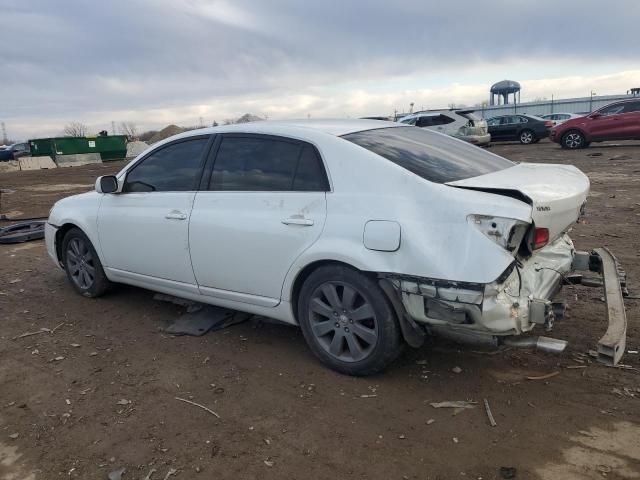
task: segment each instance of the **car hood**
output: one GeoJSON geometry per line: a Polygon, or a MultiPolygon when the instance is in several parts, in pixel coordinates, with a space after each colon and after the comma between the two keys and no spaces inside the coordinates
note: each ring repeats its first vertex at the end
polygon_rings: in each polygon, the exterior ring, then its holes
{"type": "Polygon", "coordinates": [[[522,163],[512,167],[485,175],[447,183],[450,186],[473,189],[495,194],[516,197],[532,205],[532,219],[537,227],[548,228],[551,239],[566,231],[578,219],[588,194],[590,185],[588,177],[574,166],[549,164],[522,163]]]}

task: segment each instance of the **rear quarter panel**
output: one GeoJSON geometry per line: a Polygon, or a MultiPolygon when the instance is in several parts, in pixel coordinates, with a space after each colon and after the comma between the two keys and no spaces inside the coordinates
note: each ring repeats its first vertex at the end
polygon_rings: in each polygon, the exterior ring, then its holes
{"type": "Polygon", "coordinates": [[[494,281],[513,261],[513,256],[470,225],[467,217],[471,214],[482,214],[531,221],[531,207],[525,203],[506,197],[432,183],[352,143],[334,152],[324,151],[333,178],[334,190],[327,194],[327,217],[324,229],[318,240],[297,259],[288,274],[283,287],[283,299],[289,302],[291,288],[299,272],[313,262],[327,260],[344,262],[364,271],[394,273],[449,280],[483,283],[494,281]],[[397,222],[401,229],[400,247],[397,251],[385,252],[367,249],[364,244],[363,237],[365,225],[369,220],[385,220],[397,222]]]}

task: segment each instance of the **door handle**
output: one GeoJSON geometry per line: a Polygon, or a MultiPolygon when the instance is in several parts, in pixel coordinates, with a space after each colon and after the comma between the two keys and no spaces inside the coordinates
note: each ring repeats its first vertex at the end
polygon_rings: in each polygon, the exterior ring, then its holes
{"type": "Polygon", "coordinates": [[[300,217],[290,217],[285,219],[284,220],[283,218],[282,223],[286,225],[291,225],[310,226],[314,225],[314,221],[311,219],[304,218],[300,217]]]}
{"type": "Polygon", "coordinates": [[[187,219],[187,214],[183,213],[184,212],[176,211],[175,210],[166,214],[165,217],[166,219],[179,220],[183,220],[187,219]]]}

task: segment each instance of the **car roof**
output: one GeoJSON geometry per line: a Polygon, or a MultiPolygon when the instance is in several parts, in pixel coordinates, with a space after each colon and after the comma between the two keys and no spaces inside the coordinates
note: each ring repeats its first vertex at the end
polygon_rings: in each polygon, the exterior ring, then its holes
{"type": "Polygon", "coordinates": [[[364,119],[295,119],[288,120],[259,121],[205,128],[190,131],[171,138],[184,137],[196,135],[220,133],[255,133],[281,135],[292,134],[299,134],[305,131],[317,131],[335,136],[342,136],[352,133],[375,129],[404,127],[396,122],[364,119]]]}

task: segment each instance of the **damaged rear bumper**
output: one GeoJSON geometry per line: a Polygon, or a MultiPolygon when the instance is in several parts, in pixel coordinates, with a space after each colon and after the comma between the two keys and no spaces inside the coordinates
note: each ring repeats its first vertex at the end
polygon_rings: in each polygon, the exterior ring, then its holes
{"type": "Polygon", "coordinates": [[[576,251],[568,234],[563,236],[536,252],[524,262],[517,261],[495,282],[488,284],[477,284],[392,275],[386,277],[396,292],[408,321],[416,328],[422,328],[432,334],[444,336],[466,343],[496,346],[502,343],[514,346],[534,346],[547,351],[562,351],[566,342],[543,337],[527,338],[518,336],[530,331],[537,325],[543,325],[546,331],[551,331],[555,320],[560,320],[564,312],[564,304],[554,303],[552,299],[561,287],[562,283],[573,279],[573,283],[582,283],[583,276],[569,275],[575,271],[587,270],[599,275],[601,280],[590,278],[591,283],[585,278],[585,285],[604,285],[607,308],[608,331],[598,343],[598,357],[600,361],[613,365],[618,363],[624,352],[626,333],[626,318],[622,295],[626,285],[624,275],[613,255],[606,249],[596,249],[590,253],[576,251]]]}
{"type": "MultiPolygon", "coordinates": [[[[597,352],[599,361],[608,365],[616,366],[625,352],[627,323],[623,296],[628,295],[626,283],[626,274],[622,269],[614,255],[606,248],[595,248],[592,252],[576,252],[573,265],[575,271],[588,271],[598,273],[603,287],[607,313],[608,327],[604,336],[598,341],[597,352]]],[[[598,282],[583,282],[583,278],[579,277],[580,282],[590,286],[599,286],[598,282]]]]}

